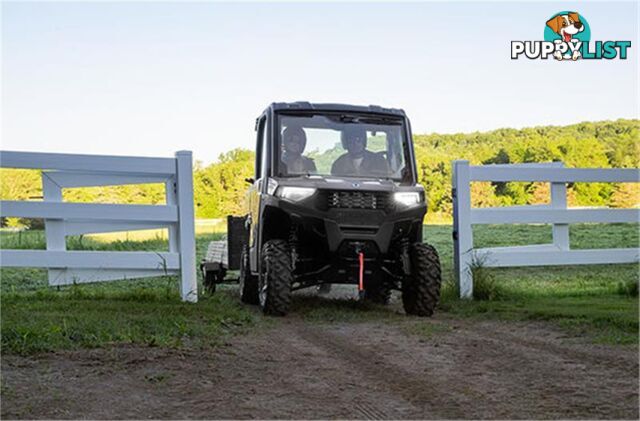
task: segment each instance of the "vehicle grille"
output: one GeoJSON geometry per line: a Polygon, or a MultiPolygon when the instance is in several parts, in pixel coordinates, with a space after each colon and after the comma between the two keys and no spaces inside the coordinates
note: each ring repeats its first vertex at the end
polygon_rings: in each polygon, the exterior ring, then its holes
{"type": "Polygon", "coordinates": [[[349,191],[329,191],[327,195],[327,205],[329,208],[360,209],[385,210],[388,204],[388,193],[382,192],[371,192],[349,191]]]}

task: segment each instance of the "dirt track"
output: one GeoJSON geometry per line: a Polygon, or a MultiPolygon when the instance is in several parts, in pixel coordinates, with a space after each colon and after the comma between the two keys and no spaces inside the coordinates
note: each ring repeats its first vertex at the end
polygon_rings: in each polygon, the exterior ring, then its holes
{"type": "Polygon", "coordinates": [[[544,325],[507,322],[475,322],[451,319],[444,315],[425,321],[310,324],[293,315],[272,324],[268,331],[235,337],[216,350],[183,352],[153,348],[129,347],[49,354],[33,358],[7,356],[2,359],[3,392],[2,418],[325,418],[385,419],[414,418],[616,418],[638,419],[638,370],[637,347],[617,347],[590,345],[579,339],[563,337],[561,333],[544,325]],[[425,336],[414,333],[421,323],[431,323],[425,336]]]}

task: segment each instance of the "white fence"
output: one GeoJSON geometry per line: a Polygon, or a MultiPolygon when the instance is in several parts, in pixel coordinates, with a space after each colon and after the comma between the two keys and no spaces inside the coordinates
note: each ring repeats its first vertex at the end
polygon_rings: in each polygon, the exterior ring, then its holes
{"type": "Polygon", "coordinates": [[[116,280],[172,274],[179,274],[181,278],[180,294],[184,301],[197,302],[197,293],[192,166],[192,155],[190,151],[178,151],[173,158],[157,158],[36,153],[0,151],[0,168],[42,169],[43,201],[0,201],[0,216],[8,217],[44,218],[46,231],[46,250],[0,250],[0,267],[29,267],[48,268],[48,279],[50,285],[116,280]],[[65,236],[153,228],[168,228],[169,240],[168,252],[66,251],[65,236]],[[67,188],[136,184],[163,183],[166,191],[166,205],[137,205],[74,203],[62,202],[62,189],[67,188]]]}
{"type": "Polygon", "coordinates": [[[563,163],[470,166],[468,161],[454,161],[453,166],[454,256],[455,271],[461,298],[471,298],[473,294],[472,268],[474,264],[491,267],[566,265],[621,263],[632,263],[640,261],[640,250],[636,248],[570,250],[568,225],[574,223],[627,223],[640,222],[640,209],[567,209],[566,183],[581,182],[640,182],[639,169],[587,169],[563,168],[563,163]],[[496,182],[549,182],[551,186],[551,201],[549,205],[535,205],[492,208],[471,208],[470,183],[475,181],[496,182]],[[474,249],[472,225],[477,224],[553,224],[553,240],[551,244],[474,249]]]}

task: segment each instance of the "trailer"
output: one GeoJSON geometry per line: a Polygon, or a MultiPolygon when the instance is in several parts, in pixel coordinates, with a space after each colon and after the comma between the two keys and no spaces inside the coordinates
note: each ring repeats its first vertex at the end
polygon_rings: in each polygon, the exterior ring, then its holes
{"type": "Polygon", "coordinates": [[[205,289],[210,293],[214,293],[218,284],[227,283],[237,283],[239,278],[236,276],[227,276],[229,271],[239,271],[241,261],[242,251],[248,242],[248,232],[246,224],[247,218],[242,216],[227,216],[227,235],[220,240],[216,241],[211,241],[208,246],[206,256],[201,260],[200,269],[205,289]]]}

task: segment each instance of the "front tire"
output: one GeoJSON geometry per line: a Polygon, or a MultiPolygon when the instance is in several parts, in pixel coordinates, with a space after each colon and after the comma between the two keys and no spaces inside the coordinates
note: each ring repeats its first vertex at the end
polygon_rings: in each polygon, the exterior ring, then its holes
{"type": "Polygon", "coordinates": [[[415,243],[410,249],[411,274],[404,279],[403,283],[402,296],[403,306],[406,313],[410,315],[425,317],[431,316],[434,312],[440,296],[441,278],[441,268],[438,254],[435,248],[429,244],[415,243]]]}
{"type": "Polygon", "coordinates": [[[283,316],[288,313],[291,298],[292,270],[291,259],[288,246],[286,242],[282,240],[270,240],[265,243],[262,249],[262,257],[259,282],[259,297],[260,305],[264,313],[268,315],[283,316]]]}
{"type": "Polygon", "coordinates": [[[241,256],[241,262],[239,281],[240,298],[242,302],[249,304],[255,305],[259,304],[258,291],[258,279],[251,274],[250,268],[248,247],[244,247],[241,256]]]}

